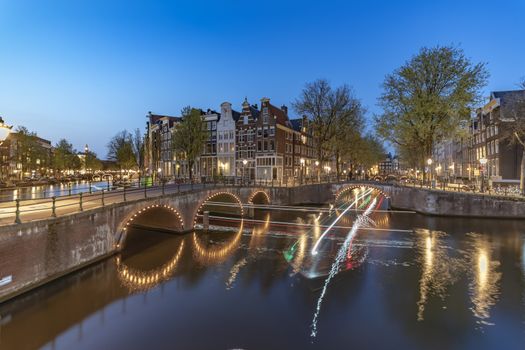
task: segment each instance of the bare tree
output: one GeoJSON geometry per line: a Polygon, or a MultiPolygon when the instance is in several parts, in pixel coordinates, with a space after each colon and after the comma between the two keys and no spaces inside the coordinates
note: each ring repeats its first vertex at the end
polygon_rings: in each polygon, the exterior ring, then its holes
{"type": "MultiPolygon", "coordinates": [[[[339,146],[334,140],[336,134],[340,136],[339,130],[357,127],[362,119],[363,109],[359,100],[355,98],[350,87],[345,85],[333,89],[326,79],[319,79],[306,84],[299,97],[292,105],[298,114],[305,115],[312,121],[313,129],[313,135],[315,142],[317,159],[321,164],[335,154],[336,160],[341,158],[339,146]]],[[[320,167],[317,168],[318,180],[320,177],[320,167]]],[[[339,165],[337,171],[339,172],[339,165]]]]}

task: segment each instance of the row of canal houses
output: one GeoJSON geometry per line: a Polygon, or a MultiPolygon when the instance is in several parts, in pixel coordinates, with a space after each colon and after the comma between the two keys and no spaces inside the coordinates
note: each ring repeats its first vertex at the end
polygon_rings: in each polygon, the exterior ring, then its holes
{"type": "MultiPolygon", "coordinates": [[[[273,181],[280,183],[298,181],[317,176],[317,166],[324,174],[334,168],[327,164],[320,164],[316,161],[311,122],[305,117],[290,120],[288,113],[288,108],[284,105],[279,108],[271,104],[269,98],[262,98],[260,107],[256,104],[250,104],[245,98],[241,112],[234,110],[231,103],[225,102],[220,105],[220,112],[210,109],[200,111],[209,134],[202,153],[195,163],[193,172],[197,178],[208,181],[219,178],[233,178],[260,181],[273,181]]],[[[146,171],[155,177],[184,179],[189,177],[188,163],[183,159],[178,159],[171,142],[178,123],[184,123],[181,117],[154,114],[149,111],[146,136],[146,171]]]]}

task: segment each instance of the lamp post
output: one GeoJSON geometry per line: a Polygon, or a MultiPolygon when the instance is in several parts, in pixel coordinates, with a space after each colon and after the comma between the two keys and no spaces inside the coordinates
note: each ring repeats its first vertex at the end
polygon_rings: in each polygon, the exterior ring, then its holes
{"type": "Polygon", "coordinates": [[[157,170],[157,174],[159,182],[161,182],[162,176],[162,169],[160,166],[157,170]]]}
{"type": "Polygon", "coordinates": [[[431,164],[432,166],[433,160],[430,158],[428,158],[427,161],[429,172],[429,187],[430,187],[432,179],[432,169],[431,164]]]}
{"type": "Polygon", "coordinates": [[[243,172],[242,181],[243,183],[245,182],[246,172],[245,174],[246,170],[245,171],[246,167],[246,166],[248,162],[247,159],[243,159],[242,164],[243,162],[243,172]]]}
{"type": "Polygon", "coordinates": [[[454,172],[454,168],[455,170],[454,164],[450,164],[452,165],[449,165],[449,177],[448,175],[449,179],[449,182],[453,182],[455,181],[451,181],[455,175],[454,172]]]}
{"type": "Polygon", "coordinates": [[[487,162],[487,159],[483,157],[479,161],[481,165],[481,189],[481,193],[484,193],[484,182],[485,184],[484,177],[485,173],[484,169],[487,162]]]}
{"type": "Polygon", "coordinates": [[[301,176],[300,180],[300,184],[304,183],[303,182],[303,171],[305,163],[305,159],[304,158],[300,158],[300,166],[301,170],[300,175],[301,176]]]}

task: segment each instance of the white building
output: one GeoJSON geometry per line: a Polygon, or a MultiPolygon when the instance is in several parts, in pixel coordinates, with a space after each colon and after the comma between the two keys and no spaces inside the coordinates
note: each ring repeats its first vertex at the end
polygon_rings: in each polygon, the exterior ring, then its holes
{"type": "Polygon", "coordinates": [[[240,118],[240,113],[232,110],[231,103],[227,102],[221,103],[221,117],[217,125],[217,158],[218,172],[219,176],[234,177],[236,173],[235,158],[236,127],[236,121],[240,118]]]}

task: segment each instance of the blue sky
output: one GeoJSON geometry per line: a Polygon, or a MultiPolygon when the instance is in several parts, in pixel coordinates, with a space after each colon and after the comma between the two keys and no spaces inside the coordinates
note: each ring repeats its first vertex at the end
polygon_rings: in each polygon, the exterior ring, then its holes
{"type": "Polygon", "coordinates": [[[514,89],[519,78],[525,76],[525,1],[328,1],[164,1],[46,1],[0,0],[0,114],[10,124],[23,125],[55,143],[64,136],[80,150],[86,142],[102,157],[106,156],[105,146],[112,135],[123,129],[144,128],[148,111],[177,115],[184,105],[218,109],[221,102],[230,100],[237,110],[246,95],[252,104],[267,95],[275,105],[288,104],[296,98],[305,82],[324,77],[335,85],[346,83],[352,86],[371,114],[380,112],[376,104],[384,76],[402,64],[424,46],[456,44],[460,46],[472,60],[487,62],[491,75],[486,91],[514,89]]]}

